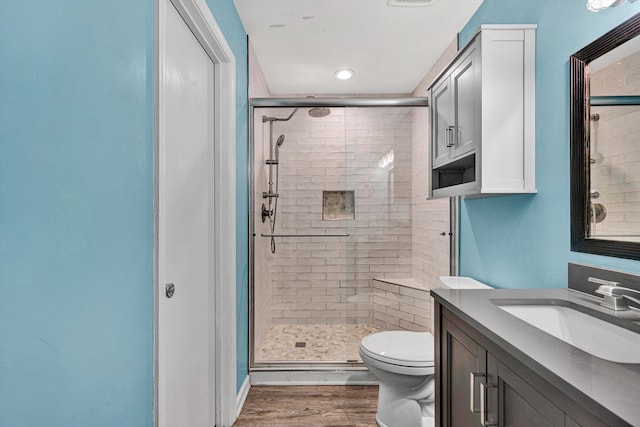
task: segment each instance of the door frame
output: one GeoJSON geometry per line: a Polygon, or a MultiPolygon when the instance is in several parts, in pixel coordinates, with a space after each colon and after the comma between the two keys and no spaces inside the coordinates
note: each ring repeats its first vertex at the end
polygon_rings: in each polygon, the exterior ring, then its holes
{"type": "Polygon", "coordinates": [[[154,132],[154,246],[153,257],[154,309],[153,330],[154,344],[153,349],[154,371],[154,426],[158,425],[159,404],[158,385],[159,362],[158,355],[159,320],[158,316],[159,302],[163,295],[159,281],[159,239],[165,237],[159,235],[159,199],[160,119],[164,106],[162,91],[164,79],[160,71],[163,67],[164,48],[159,42],[161,33],[166,30],[162,8],[173,5],[214,63],[215,76],[214,125],[214,214],[211,220],[214,233],[214,293],[213,309],[215,316],[210,316],[210,330],[214,331],[212,342],[212,370],[215,374],[215,403],[215,425],[232,425],[237,415],[236,400],[236,202],[235,194],[236,166],[236,61],[233,53],[209,8],[204,0],[155,0],[155,42],[154,75],[155,79],[154,132]]]}

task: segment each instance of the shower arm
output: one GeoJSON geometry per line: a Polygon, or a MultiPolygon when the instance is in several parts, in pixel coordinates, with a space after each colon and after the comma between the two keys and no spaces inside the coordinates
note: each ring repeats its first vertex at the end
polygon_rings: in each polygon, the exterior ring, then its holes
{"type": "Polygon", "coordinates": [[[271,123],[275,121],[289,121],[299,109],[297,106],[291,113],[288,117],[284,118],[273,117],[265,116],[262,117],[263,122],[269,122],[271,123]]]}

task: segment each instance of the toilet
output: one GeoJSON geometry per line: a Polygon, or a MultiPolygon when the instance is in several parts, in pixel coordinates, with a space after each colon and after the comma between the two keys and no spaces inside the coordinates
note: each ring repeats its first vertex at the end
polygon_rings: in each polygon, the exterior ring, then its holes
{"type": "MultiPolygon", "coordinates": [[[[434,377],[435,370],[434,361],[434,342],[432,334],[428,332],[396,331],[387,331],[369,335],[362,339],[359,351],[360,356],[368,370],[379,380],[379,390],[376,420],[380,427],[432,427],[434,423],[435,386],[434,377]]],[[[439,287],[455,289],[490,289],[490,287],[468,277],[444,276],[439,278],[439,287]]]]}

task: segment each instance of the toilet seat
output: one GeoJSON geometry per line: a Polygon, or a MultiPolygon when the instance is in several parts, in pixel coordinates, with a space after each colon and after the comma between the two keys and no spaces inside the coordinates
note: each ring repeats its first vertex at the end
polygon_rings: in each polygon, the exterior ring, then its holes
{"type": "Polygon", "coordinates": [[[434,367],[434,341],[431,333],[425,332],[397,331],[386,331],[366,336],[361,342],[360,349],[362,353],[372,359],[385,363],[398,366],[421,368],[434,367]]]}

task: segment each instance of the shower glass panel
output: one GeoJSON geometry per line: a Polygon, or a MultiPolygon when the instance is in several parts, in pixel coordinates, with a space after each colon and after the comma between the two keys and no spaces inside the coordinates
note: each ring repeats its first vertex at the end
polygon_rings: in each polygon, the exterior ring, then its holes
{"type": "Polygon", "coordinates": [[[427,122],[427,110],[423,107],[332,107],[325,112],[315,108],[255,107],[253,117],[253,202],[252,367],[305,366],[330,365],[361,366],[358,350],[360,340],[370,333],[393,329],[428,330],[428,315],[421,316],[425,301],[414,304],[409,292],[390,296],[389,289],[394,286],[375,279],[412,282],[412,196],[412,154],[415,149],[426,151],[427,133],[418,137],[413,132],[417,121],[427,122]],[[399,306],[404,302],[412,313],[402,312],[399,306]]]}

